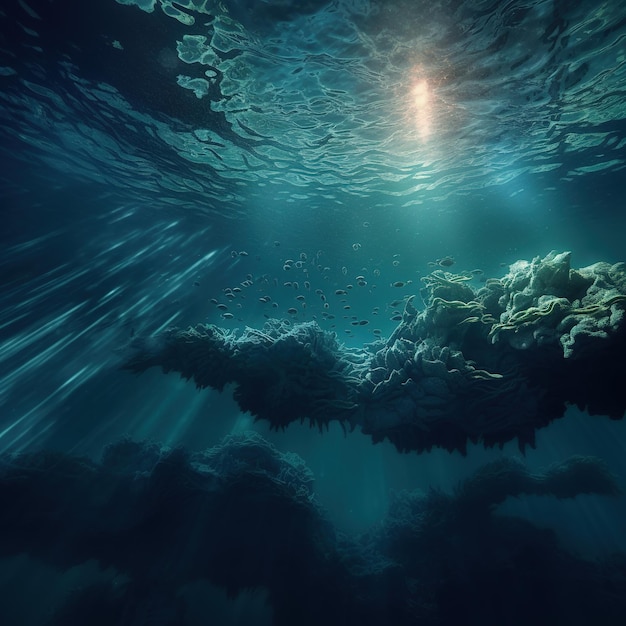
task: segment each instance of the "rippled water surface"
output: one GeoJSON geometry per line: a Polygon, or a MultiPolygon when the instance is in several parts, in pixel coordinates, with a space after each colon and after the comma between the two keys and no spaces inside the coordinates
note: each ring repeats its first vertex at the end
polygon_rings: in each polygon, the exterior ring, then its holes
{"type": "Polygon", "coordinates": [[[320,1],[299,2],[101,1],[94,3],[66,2],[30,4],[11,2],[3,17],[5,36],[2,68],[5,151],[21,145],[24,160],[81,180],[103,184],[129,199],[169,204],[195,211],[233,216],[249,213],[270,202],[338,206],[357,201],[382,207],[413,206],[456,198],[485,188],[542,177],[565,181],[599,172],[614,172],[623,166],[624,64],[625,11],[620,2],[482,2],[320,1]]]}

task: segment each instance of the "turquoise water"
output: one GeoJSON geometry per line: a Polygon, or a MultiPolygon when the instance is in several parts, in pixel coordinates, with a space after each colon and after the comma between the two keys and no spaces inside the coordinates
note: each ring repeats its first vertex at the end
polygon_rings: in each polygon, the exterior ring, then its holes
{"type": "MultiPolygon", "coordinates": [[[[283,452],[297,452],[314,474],[317,499],[337,529],[354,536],[382,522],[395,490],[440,488],[446,491],[504,452],[471,444],[466,456],[441,450],[400,455],[388,441],[375,445],[357,429],[346,435],[335,421],[323,434],[299,422],[278,433],[239,409],[231,389],[197,391],[193,384],[153,369],[138,377],[121,370],[118,350],[134,338],[207,322],[229,329],[260,328],[269,317],[316,322],[352,349],[393,333],[407,297],[421,292],[423,278],[436,269],[471,275],[473,288],[505,275],[513,262],[570,249],[573,267],[625,261],[626,11],[621,2],[420,2],[371,0],[329,1],[61,1],[10,0],[0,10],[0,209],[2,217],[0,260],[0,450],[11,453],[50,450],[99,459],[103,447],[124,435],[197,451],[217,445],[225,435],[255,430],[283,452]]],[[[567,549],[588,558],[624,551],[624,499],[582,495],[568,502],[533,496],[508,500],[499,510],[554,530],[567,549]]],[[[537,445],[523,457],[533,472],[574,454],[599,456],[624,484],[625,423],[569,408],[566,417],[537,431],[537,445]]],[[[0,577],[0,592],[10,623],[40,623],[77,579],[102,576],[94,562],[61,572],[7,551],[0,577]],[[44,595],[40,608],[28,604],[28,594],[44,595]]],[[[213,611],[226,624],[271,623],[261,592],[230,602],[218,584],[188,600],[198,615],[213,611]]],[[[514,440],[503,447],[505,456],[520,456],[514,440]]]]}

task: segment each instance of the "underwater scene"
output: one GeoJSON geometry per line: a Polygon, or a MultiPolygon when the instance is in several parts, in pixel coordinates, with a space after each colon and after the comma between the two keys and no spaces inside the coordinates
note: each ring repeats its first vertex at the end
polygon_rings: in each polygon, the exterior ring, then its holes
{"type": "Polygon", "coordinates": [[[608,0],[4,0],[0,15],[0,624],[8,626],[353,626],[434,626],[623,625],[626,606],[626,3],[608,0]]]}

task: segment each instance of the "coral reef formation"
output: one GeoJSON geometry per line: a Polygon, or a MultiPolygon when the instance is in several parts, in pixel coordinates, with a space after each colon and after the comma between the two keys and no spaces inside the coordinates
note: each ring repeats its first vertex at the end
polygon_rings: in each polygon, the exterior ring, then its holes
{"type": "Polygon", "coordinates": [[[520,461],[506,458],[483,467],[453,492],[396,493],[385,520],[361,536],[346,536],[335,529],[316,500],[311,472],[297,455],[282,453],[256,433],[228,436],[219,446],[197,453],[127,439],[108,446],[99,462],[47,451],[0,456],[0,557],[23,553],[62,571],[94,558],[102,568],[114,568],[117,578],[74,591],[52,619],[50,624],[184,625],[188,620],[178,592],[186,584],[203,578],[235,595],[245,589],[266,589],[277,626],[359,623],[364,625],[445,624],[463,617],[466,623],[493,623],[526,624],[556,616],[564,623],[621,624],[626,606],[626,562],[617,558],[602,564],[581,560],[559,547],[555,534],[524,521],[497,514],[496,508],[506,497],[533,494],[572,497],[582,493],[613,495],[619,490],[607,467],[597,459],[576,457],[532,475],[520,461]]]}
{"type": "Polygon", "coordinates": [[[534,444],[535,430],[563,415],[569,403],[593,413],[621,419],[626,409],[626,387],[620,364],[626,345],[626,265],[600,262],[581,269],[571,269],[571,253],[550,253],[546,257],[514,263],[503,279],[488,279],[480,289],[472,287],[468,276],[438,269],[423,279],[424,311],[416,308],[414,295],[406,300],[401,320],[391,336],[358,349],[347,349],[332,332],[324,331],[314,322],[296,324],[270,319],[261,330],[228,331],[208,324],[185,330],[169,329],[157,337],[136,338],[123,367],[138,372],[159,365],[166,372],[177,371],[200,386],[222,389],[228,383],[235,383],[234,395],[241,408],[281,429],[295,420],[309,419],[321,427],[333,419],[352,429],[358,426],[376,442],[388,438],[400,451],[427,450],[435,446],[464,452],[469,441],[491,446],[517,438],[521,449],[534,444]]]}

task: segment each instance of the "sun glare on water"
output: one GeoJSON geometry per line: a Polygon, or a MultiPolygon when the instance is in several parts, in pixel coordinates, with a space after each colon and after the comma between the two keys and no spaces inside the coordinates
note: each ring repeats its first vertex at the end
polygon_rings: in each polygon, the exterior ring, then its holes
{"type": "Polygon", "coordinates": [[[426,140],[430,135],[432,130],[433,102],[432,91],[428,83],[425,79],[418,79],[413,85],[410,92],[412,99],[411,105],[415,126],[421,138],[426,140]]]}

